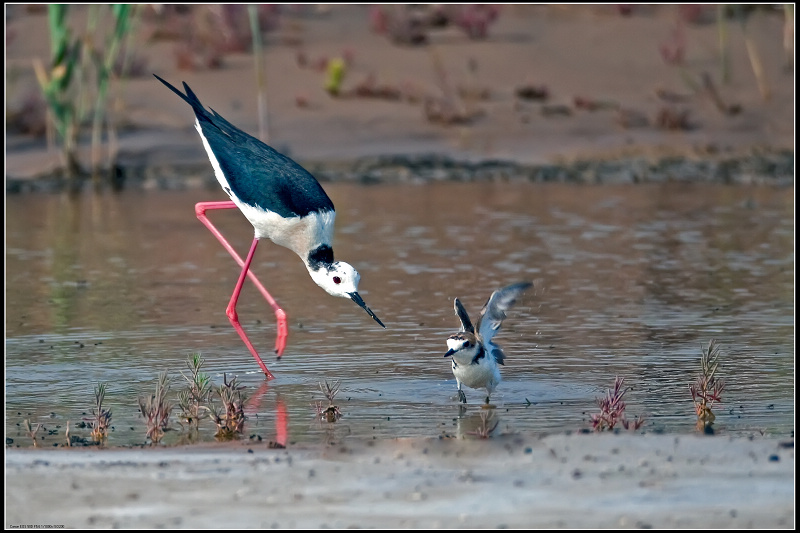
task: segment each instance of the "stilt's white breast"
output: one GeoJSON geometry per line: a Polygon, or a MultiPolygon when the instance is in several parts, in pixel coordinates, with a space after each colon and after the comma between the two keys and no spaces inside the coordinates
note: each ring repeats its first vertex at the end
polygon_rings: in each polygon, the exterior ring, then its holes
{"type": "Polygon", "coordinates": [[[254,227],[256,238],[268,238],[277,244],[291,249],[305,261],[309,252],[322,244],[332,245],[332,241],[335,216],[335,212],[329,211],[321,213],[313,212],[306,216],[285,218],[274,212],[245,204],[236,202],[242,212],[254,227]]]}

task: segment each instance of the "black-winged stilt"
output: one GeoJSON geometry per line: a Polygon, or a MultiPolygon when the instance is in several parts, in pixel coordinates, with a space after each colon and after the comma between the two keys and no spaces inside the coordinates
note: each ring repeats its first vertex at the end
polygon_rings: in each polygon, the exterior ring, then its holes
{"type": "Polygon", "coordinates": [[[275,350],[279,359],[285,347],[288,330],[285,313],[251,271],[250,266],[259,240],[266,238],[297,253],[303,261],[312,279],[331,295],[352,299],[380,325],[386,327],[365,303],[358,292],[359,274],[350,264],[334,260],[332,243],[335,214],[334,205],[317,180],[298,164],[257,139],[238,129],[212,109],[207,111],[184,81],[185,95],[160,77],[153,75],[191,106],[196,118],[195,125],[219,182],[232,201],[199,202],[195,207],[197,217],[221,243],[242,269],[226,311],[227,316],[269,380],[273,377],[239,323],[236,306],[245,279],[248,275],[276,313],[278,328],[275,350]],[[207,219],[206,210],[229,209],[237,206],[254,227],[255,233],[247,258],[243,261],[217,228],[207,219]]]}
{"type": "Polygon", "coordinates": [[[499,346],[493,343],[492,339],[499,330],[508,310],[515,304],[517,298],[527,289],[533,285],[531,282],[519,282],[494,291],[482,309],[477,323],[474,328],[466,310],[457,297],[454,301],[454,309],[461,322],[460,332],[452,335],[447,339],[448,350],[443,357],[452,357],[452,371],[457,381],[459,400],[466,404],[466,396],[462,389],[462,384],[474,388],[485,388],[487,392],[486,404],[489,404],[489,397],[501,380],[499,365],[504,364],[505,355],[499,346]]]}

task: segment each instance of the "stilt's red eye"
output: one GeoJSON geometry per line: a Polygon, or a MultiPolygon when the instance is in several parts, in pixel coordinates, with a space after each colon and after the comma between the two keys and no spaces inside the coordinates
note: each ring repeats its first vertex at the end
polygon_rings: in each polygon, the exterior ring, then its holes
{"type": "Polygon", "coordinates": [[[336,284],[340,284],[341,282],[341,278],[337,276],[334,276],[333,278],[333,282],[336,284]]]}

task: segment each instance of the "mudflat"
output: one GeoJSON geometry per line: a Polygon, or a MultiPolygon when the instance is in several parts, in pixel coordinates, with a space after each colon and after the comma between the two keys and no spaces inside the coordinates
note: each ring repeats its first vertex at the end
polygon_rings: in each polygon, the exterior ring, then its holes
{"type": "Polygon", "coordinates": [[[663,528],[794,528],[794,440],[695,435],[635,434],[625,432],[536,435],[505,435],[484,439],[423,439],[345,440],[336,444],[270,449],[265,445],[241,444],[201,445],[160,449],[6,449],[6,528],[29,527],[108,528],[663,528]]]}

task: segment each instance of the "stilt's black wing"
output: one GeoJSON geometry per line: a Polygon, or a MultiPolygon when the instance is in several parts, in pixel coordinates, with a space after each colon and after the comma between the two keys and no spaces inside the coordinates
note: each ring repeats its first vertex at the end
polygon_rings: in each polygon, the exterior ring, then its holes
{"type": "Polygon", "coordinates": [[[270,210],[284,217],[305,216],[314,212],[334,211],[332,202],[316,179],[297,163],[256,138],[237,128],[212,109],[207,111],[189,86],[184,82],[186,95],[154,73],[155,77],[192,107],[205,139],[212,153],[207,155],[216,160],[228,184],[237,198],[246,204],[270,210]]]}

